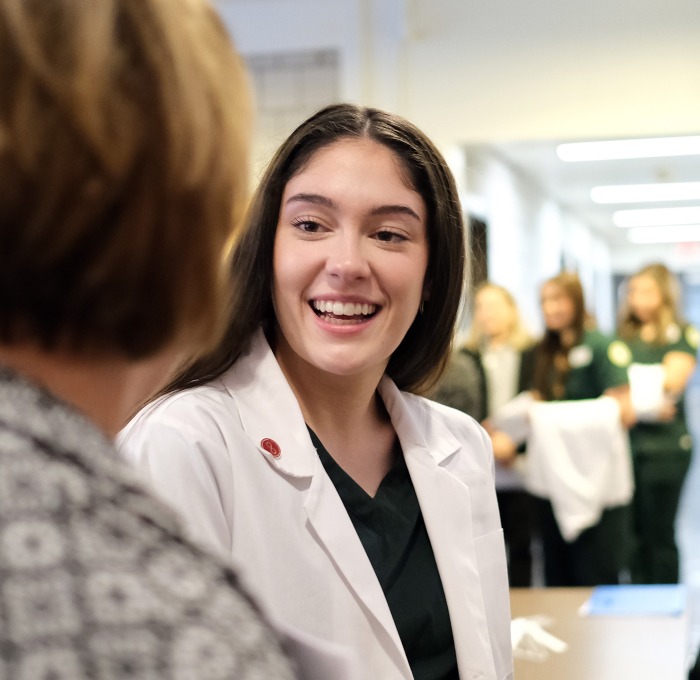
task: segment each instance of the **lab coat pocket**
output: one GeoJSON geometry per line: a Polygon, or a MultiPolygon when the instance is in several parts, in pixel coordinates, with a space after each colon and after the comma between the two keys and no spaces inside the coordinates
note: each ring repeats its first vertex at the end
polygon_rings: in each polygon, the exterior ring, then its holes
{"type": "Polygon", "coordinates": [[[504,680],[512,677],[513,670],[510,634],[510,613],[509,592],[503,531],[499,529],[474,539],[476,556],[481,580],[481,588],[497,678],[504,680]]]}

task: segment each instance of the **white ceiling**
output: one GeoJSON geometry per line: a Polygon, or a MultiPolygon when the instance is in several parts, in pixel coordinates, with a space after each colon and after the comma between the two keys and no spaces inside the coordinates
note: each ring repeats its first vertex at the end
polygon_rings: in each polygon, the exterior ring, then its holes
{"type": "Polygon", "coordinates": [[[579,215],[599,233],[613,248],[629,247],[625,230],[613,225],[612,214],[617,209],[653,207],[672,207],[678,205],[694,205],[698,202],[626,204],[622,205],[598,205],[591,200],[590,193],[593,187],[602,185],[645,184],[661,182],[679,182],[700,181],[700,157],[694,156],[625,160],[574,162],[562,162],[556,154],[556,146],[567,139],[492,144],[491,149],[510,164],[528,177],[560,203],[579,215]]]}

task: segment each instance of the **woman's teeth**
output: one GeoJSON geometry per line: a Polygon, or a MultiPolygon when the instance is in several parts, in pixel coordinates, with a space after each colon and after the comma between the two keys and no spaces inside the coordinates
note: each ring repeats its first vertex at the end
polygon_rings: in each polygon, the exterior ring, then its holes
{"type": "Polygon", "coordinates": [[[376,309],[376,305],[372,304],[334,301],[320,301],[314,300],[312,304],[313,308],[318,312],[322,314],[331,314],[336,317],[344,317],[367,316],[373,314],[376,309]]]}

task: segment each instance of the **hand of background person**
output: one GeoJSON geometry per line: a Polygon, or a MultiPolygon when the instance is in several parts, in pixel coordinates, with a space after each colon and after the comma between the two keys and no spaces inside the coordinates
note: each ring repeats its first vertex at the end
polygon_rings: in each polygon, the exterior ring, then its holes
{"type": "Polygon", "coordinates": [[[492,431],[490,433],[495,461],[500,465],[504,467],[510,467],[513,463],[517,455],[517,446],[510,436],[501,431],[492,431]]]}
{"type": "Polygon", "coordinates": [[[657,413],[656,421],[665,423],[673,421],[677,412],[677,407],[674,398],[665,398],[661,407],[657,413]]]}
{"type": "Polygon", "coordinates": [[[627,429],[631,428],[637,422],[638,418],[632,403],[629,386],[627,384],[622,386],[611,388],[605,391],[605,395],[616,399],[619,405],[620,411],[620,419],[623,426],[627,429]]]}

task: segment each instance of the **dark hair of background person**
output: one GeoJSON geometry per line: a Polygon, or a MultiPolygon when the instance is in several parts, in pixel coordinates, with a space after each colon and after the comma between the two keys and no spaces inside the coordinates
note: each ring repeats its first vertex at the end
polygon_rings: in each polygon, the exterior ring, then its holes
{"type": "Polygon", "coordinates": [[[163,392],[170,392],[205,383],[221,375],[245,352],[256,329],[262,325],[269,335],[274,329],[274,314],[272,302],[273,250],[283,193],[288,181],[303,169],[315,152],[339,140],[350,138],[367,138],[382,144],[394,153],[404,173],[407,184],[421,195],[426,205],[428,218],[427,233],[429,256],[425,280],[426,300],[403,340],[390,358],[387,373],[401,389],[423,394],[437,381],[448,359],[465,280],[466,245],[462,213],[454,180],[443,158],[424,134],[409,122],[393,114],[349,104],[335,104],[322,109],[299,126],[283,144],[271,161],[255,194],[246,226],[234,247],[230,281],[232,294],[225,337],[216,350],[184,368],[163,392]]]}
{"type": "MultiPolygon", "coordinates": [[[[655,342],[663,344],[668,326],[674,323],[682,325],[685,321],[680,309],[681,288],[678,279],[666,266],[660,263],[652,263],[643,267],[629,277],[628,281],[638,277],[648,277],[655,281],[661,296],[661,307],[655,324],[656,328],[655,342]]],[[[631,309],[626,298],[620,306],[618,335],[626,341],[637,337],[643,324],[631,309]]]]}
{"type": "Polygon", "coordinates": [[[241,216],[247,196],[247,140],[251,116],[247,79],[225,29],[207,2],[145,3],[140,0],[69,2],[5,0],[0,4],[0,330],[0,344],[32,343],[43,350],[99,356],[112,353],[136,360],[150,355],[177,339],[189,347],[217,341],[221,329],[220,310],[227,294],[222,254],[235,220],[241,216]],[[191,35],[182,41],[183,29],[191,35]]]}
{"type": "Polygon", "coordinates": [[[535,361],[533,377],[533,386],[539,393],[544,400],[560,399],[563,395],[566,381],[570,368],[568,357],[569,350],[581,342],[588,319],[585,307],[583,288],[577,274],[569,272],[563,272],[543,282],[541,289],[549,285],[557,286],[573,303],[574,313],[571,328],[574,332],[574,338],[572,346],[564,346],[559,332],[546,329],[542,338],[535,350],[535,361]]]}

